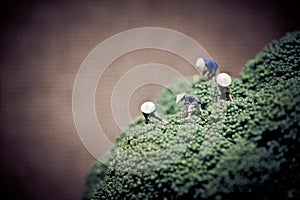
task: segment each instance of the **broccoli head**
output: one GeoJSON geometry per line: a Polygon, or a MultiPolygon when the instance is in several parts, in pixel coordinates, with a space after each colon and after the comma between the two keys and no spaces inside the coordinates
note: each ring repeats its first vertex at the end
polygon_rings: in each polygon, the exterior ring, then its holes
{"type": "Polygon", "coordinates": [[[158,123],[144,125],[142,120],[138,120],[134,123],[118,137],[115,147],[111,151],[104,163],[99,162],[94,164],[89,171],[84,199],[252,199],[300,199],[300,189],[296,186],[300,185],[300,141],[299,137],[300,115],[300,97],[299,93],[300,77],[300,32],[291,32],[267,45],[254,59],[249,61],[242,71],[240,79],[234,79],[229,89],[234,97],[234,102],[221,101],[216,103],[215,98],[216,89],[213,83],[198,77],[191,77],[188,82],[179,80],[162,93],[157,103],[163,106],[169,123],[165,125],[158,123]],[[183,120],[181,105],[175,105],[175,95],[172,91],[196,93],[201,99],[204,113],[202,118],[195,116],[188,120],[183,120]]]}

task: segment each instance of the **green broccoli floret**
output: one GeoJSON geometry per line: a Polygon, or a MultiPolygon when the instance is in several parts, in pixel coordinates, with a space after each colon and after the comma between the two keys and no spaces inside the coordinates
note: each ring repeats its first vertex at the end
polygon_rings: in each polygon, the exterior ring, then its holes
{"type": "Polygon", "coordinates": [[[165,125],[158,122],[153,124],[145,125],[138,120],[119,136],[115,147],[110,153],[105,163],[98,162],[90,169],[84,199],[230,199],[300,199],[300,189],[296,186],[300,185],[300,140],[299,136],[300,116],[300,97],[298,88],[300,84],[300,32],[288,33],[279,40],[274,40],[268,45],[252,60],[247,63],[241,74],[241,79],[234,79],[229,89],[234,97],[234,102],[223,101],[215,102],[215,88],[213,83],[202,78],[191,77],[188,82],[180,80],[162,93],[157,103],[164,106],[169,124],[165,125]],[[182,118],[182,105],[175,105],[175,96],[173,92],[191,92],[201,97],[204,114],[202,118],[195,116],[188,120],[182,118]]]}

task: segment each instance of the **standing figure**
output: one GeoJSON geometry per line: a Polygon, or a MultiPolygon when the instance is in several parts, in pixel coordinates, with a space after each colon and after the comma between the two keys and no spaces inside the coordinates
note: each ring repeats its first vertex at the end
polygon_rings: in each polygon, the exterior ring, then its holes
{"type": "Polygon", "coordinates": [[[207,73],[207,79],[211,79],[212,77],[216,75],[216,72],[218,68],[218,64],[214,61],[210,59],[208,59],[198,58],[196,62],[196,66],[201,68],[202,70],[203,68],[203,72],[202,75],[205,76],[206,76],[207,73]]]}
{"type": "Polygon", "coordinates": [[[233,101],[233,99],[229,91],[228,85],[229,86],[231,84],[232,80],[230,76],[226,73],[221,73],[217,75],[216,79],[218,91],[218,102],[220,99],[228,101],[233,101]]]}
{"type": "Polygon", "coordinates": [[[162,122],[167,123],[167,121],[166,121],[160,117],[156,114],[156,107],[154,103],[150,101],[148,101],[144,102],[141,106],[141,111],[145,119],[145,124],[148,124],[150,121],[150,117],[153,117],[157,119],[162,122]]]}
{"type": "Polygon", "coordinates": [[[176,99],[176,103],[178,103],[182,101],[184,101],[184,106],[185,104],[184,111],[184,117],[187,119],[191,118],[192,113],[194,108],[196,108],[197,112],[197,113],[201,118],[203,115],[203,113],[201,107],[201,101],[197,96],[193,94],[181,93],[182,94],[178,94],[176,99]]]}

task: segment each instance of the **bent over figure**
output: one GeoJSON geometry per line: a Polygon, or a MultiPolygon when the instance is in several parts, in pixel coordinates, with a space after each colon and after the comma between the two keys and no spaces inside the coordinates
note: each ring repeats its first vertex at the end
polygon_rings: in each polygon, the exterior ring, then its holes
{"type": "Polygon", "coordinates": [[[156,107],[154,103],[150,101],[146,101],[148,102],[144,102],[141,106],[141,111],[145,119],[145,124],[148,124],[150,121],[150,117],[153,117],[157,119],[162,122],[167,123],[167,121],[158,116],[156,112],[156,107]]]}
{"type": "Polygon", "coordinates": [[[184,101],[184,106],[185,104],[184,111],[184,117],[187,119],[191,118],[192,113],[195,108],[197,111],[197,116],[198,114],[201,118],[203,115],[203,113],[201,107],[201,102],[200,98],[193,94],[183,93],[180,94],[178,94],[176,99],[176,103],[178,103],[182,101],[184,101]]]}
{"type": "Polygon", "coordinates": [[[207,79],[210,79],[215,76],[218,68],[218,64],[214,61],[210,59],[208,59],[198,58],[196,62],[196,66],[202,69],[203,69],[203,71],[202,75],[207,77],[207,79]]]}

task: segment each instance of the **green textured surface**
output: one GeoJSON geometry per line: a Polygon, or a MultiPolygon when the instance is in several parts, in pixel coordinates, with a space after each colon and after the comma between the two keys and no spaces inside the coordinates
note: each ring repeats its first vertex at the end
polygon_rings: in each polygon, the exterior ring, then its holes
{"type": "Polygon", "coordinates": [[[158,122],[144,126],[142,118],[136,120],[125,132],[120,134],[116,146],[109,154],[104,164],[96,163],[90,170],[84,199],[234,199],[300,199],[299,163],[300,156],[299,152],[300,98],[299,92],[300,76],[300,32],[287,33],[281,40],[274,40],[268,45],[252,60],[247,63],[241,74],[241,79],[234,79],[230,87],[234,102],[226,102],[216,103],[213,99],[215,89],[210,82],[205,82],[202,78],[193,77],[187,82],[179,80],[161,95],[157,103],[162,105],[168,125],[163,125],[158,122]],[[182,105],[175,105],[175,95],[170,90],[177,92],[193,92],[201,98],[204,114],[203,118],[194,117],[189,120],[182,119],[183,110],[182,105]]]}

